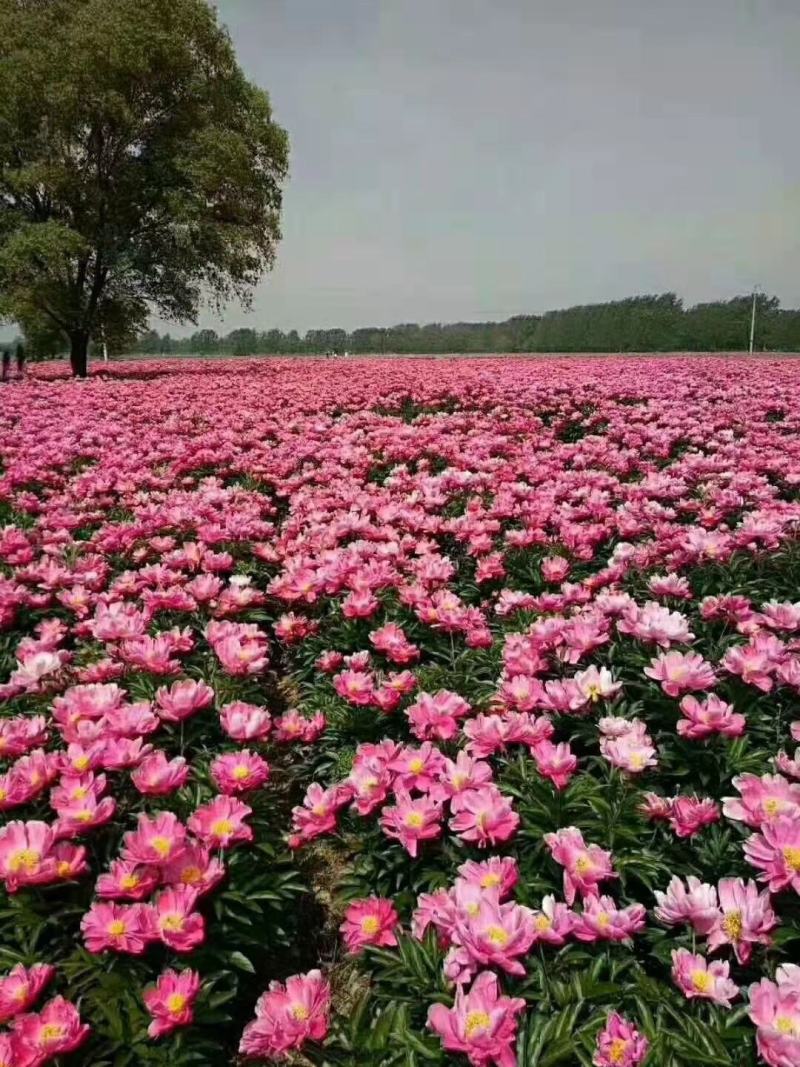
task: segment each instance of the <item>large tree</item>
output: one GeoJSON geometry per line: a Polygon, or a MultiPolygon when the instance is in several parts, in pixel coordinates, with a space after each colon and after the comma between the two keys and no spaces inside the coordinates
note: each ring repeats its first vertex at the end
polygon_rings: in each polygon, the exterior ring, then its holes
{"type": "Polygon", "coordinates": [[[0,314],[24,323],[47,318],[69,341],[73,373],[85,376],[89,341],[103,331],[142,328],[151,309],[166,319],[194,321],[201,299],[220,304],[234,296],[246,301],[253,284],[271,267],[280,233],[281,184],[287,172],[287,134],[273,121],[268,95],[248,81],[238,65],[229,36],[206,0],[0,0],[0,314]]]}

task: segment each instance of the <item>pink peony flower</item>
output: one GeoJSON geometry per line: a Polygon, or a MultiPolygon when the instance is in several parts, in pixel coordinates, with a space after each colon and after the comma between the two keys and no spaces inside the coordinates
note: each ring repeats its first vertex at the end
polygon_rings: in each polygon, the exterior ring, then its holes
{"type": "Polygon", "coordinates": [[[749,989],[749,1016],[757,1028],[757,1046],[760,1057],[771,1067],[791,1067],[800,1062],[800,975],[795,974],[797,967],[786,965],[778,969],[775,983],[763,977],[758,984],[751,985],[749,989]]]}
{"type": "Polygon", "coordinates": [[[596,1051],[592,1061],[595,1067],[636,1067],[643,1062],[648,1052],[649,1042],[634,1026],[614,1011],[609,1015],[605,1026],[598,1035],[596,1051]]]}
{"type": "Polygon", "coordinates": [[[412,857],[416,858],[420,841],[429,840],[440,836],[442,831],[441,820],[442,814],[441,805],[424,796],[413,800],[405,789],[398,787],[396,791],[396,804],[383,809],[380,821],[382,829],[388,837],[398,840],[412,857]]]}
{"type": "Polygon", "coordinates": [[[149,1037],[158,1038],[167,1035],[177,1028],[191,1023],[193,1019],[193,1006],[201,987],[201,979],[198,973],[191,970],[175,971],[167,968],[158,978],[154,986],[144,991],[143,998],[144,1004],[153,1020],[148,1027],[149,1037]]]}
{"type": "Polygon", "coordinates": [[[519,824],[519,816],[514,812],[508,799],[493,785],[489,784],[478,788],[464,791],[451,798],[451,807],[452,817],[449,823],[450,829],[464,840],[476,843],[480,849],[506,841],[515,834],[519,824]]]}
{"type": "Polygon", "coordinates": [[[800,894],[800,817],[785,816],[762,824],[760,832],[752,835],[745,841],[744,850],[745,856],[749,863],[761,872],[758,876],[759,880],[766,883],[771,893],[776,893],[790,886],[795,892],[800,894]]]}
{"type": "Polygon", "coordinates": [[[562,902],[557,902],[553,895],[547,895],[542,898],[540,910],[533,912],[534,944],[542,943],[558,947],[562,946],[573,932],[579,921],[577,916],[562,902]]]}
{"type": "Polygon", "coordinates": [[[141,904],[123,905],[112,902],[95,902],[82,918],[81,927],[86,948],[93,953],[108,951],[141,955],[150,943],[158,936],[154,924],[153,913],[148,906],[141,904]]]}
{"type": "Polygon", "coordinates": [[[220,712],[220,722],[223,730],[232,739],[238,741],[255,741],[264,740],[269,734],[272,726],[270,714],[265,708],[241,701],[236,701],[223,706],[220,712]]]}
{"type": "Polygon", "coordinates": [[[586,845],[580,831],[574,827],[569,827],[544,835],[544,840],[554,860],[563,866],[564,895],[568,905],[572,905],[578,893],[583,897],[599,896],[598,886],[600,882],[618,877],[613,869],[611,853],[594,844],[586,845]]]}
{"type": "Polygon", "coordinates": [[[438,1034],[446,1051],[465,1053],[473,1067],[515,1067],[516,1055],[513,1048],[517,1029],[517,1015],[525,1009],[525,1002],[520,998],[510,998],[500,994],[496,975],[487,971],[478,975],[468,991],[461,987],[457,988],[454,1007],[450,1010],[441,1004],[433,1004],[428,1010],[428,1027],[438,1034]]]}
{"type": "Polygon", "coordinates": [[[147,865],[160,866],[170,861],[184,848],[186,840],[186,828],[172,812],[161,812],[152,817],[144,813],[139,815],[137,829],[126,833],[123,838],[122,858],[147,865]]]}
{"type": "Polygon", "coordinates": [[[268,780],[270,771],[268,763],[261,757],[247,750],[242,750],[235,753],[227,753],[216,758],[211,764],[210,771],[212,780],[217,788],[224,794],[235,795],[260,788],[268,780]]]}
{"type": "Polygon", "coordinates": [[[349,954],[359,954],[365,946],[373,946],[392,947],[397,945],[396,929],[399,923],[399,917],[393,904],[390,900],[374,897],[353,902],[346,910],[344,921],[339,928],[344,938],[349,954]]]}
{"type": "Polygon", "coordinates": [[[723,813],[727,818],[742,822],[753,828],[759,828],[766,822],[774,821],[778,817],[800,819],[800,784],[791,783],[779,775],[764,775],[760,777],[752,774],[744,774],[733,778],[733,785],[740,794],[741,799],[730,797],[723,798],[723,813]]]}
{"type": "Polygon", "coordinates": [[[201,914],[193,910],[198,898],[198,891],[185,883],[166,889],[160,894],[155,904],[153,916],[156,931],[162,942],[175,952],[184,953],[190,952],[204,941],[205,933],[205,920],[201,914]]]}
{"type": "Polygon", "coordinates": [[[681,948],[672,952],[672,976],[675,983],[688,999],[698,998],[710,1000],[719,1005],[729,1009],[731,1000],[738,996],[740,990],[729,977],[729,963],[717,961],[710,963],[701,955],[692,953],[685,949],[681,948]]]}
{"type": "Polygon", "coordinates": [[[656,902],[655,916],[662,922],[670,926],[688,922],[699,935],[705,936],[720,919],[717,891],[714,887],[690,875],[687,879],[687,888],[678,876],[672,877],[665,892],[655,891],[656,902]]]}
{"type": "Polygon", "coordinates": [[[535,761],[538,773],[551,781],[554,787],[559,790],[563,790],[568,785],[578,766],[578,759],[572,751],[568,743],[553,744],[550,740],[541,740],[532,746],[531,751],[535,761]]]}
{"type": "Polygon", "coordinates": [[[57,997],[47,1003],[40,1013],[34,1013],[18,1016],[14,1021],[12,1046],[15,1050],[16,1059],[12,1061],[12,1065],[41,1065],[58,1056],[67,1054],[79,1048],[88,1038],[90,1031],[89,1026],[81,1023],[78,1011],[73,1004],[61,997],[57,997]]]}
{"type": "Polygon", "coordinates": [[[97,895],[104,899],[141,901],[149,898],[160,882],[160,874],[159,869],[124,860],[115,860],[111,865],[110,871],[99,876],[95,888],[97,895]]]}
{"type": "Polygon", "coordinates": [[[649,677],[660,682],[663,690],[668,696],[677,697],[689,691],[711,689],[717,681],[712,666],[696,653],[682,653],[675,651],[669,651],[654,658],[644,672],[649,677]]]}
{"type": "Polygon", "coordinates": [[[279,1057],[293,1049],[299,1049],[307,1040],[322,1041],[328,1032],[330,1009],[330,986],[319,970],[313,970],[304,975],[296,975],[287,979],[285,985],[274,980],[256,1004],[256,1019],[245,1026],[239,1049],[240,1054],[260,1058],[279,1057]]]}
{"type": "Polygon", "coordinates": [[[475,905],[457,913],[452,938],[457,947],[453,949],[445,964],[445,973],[458,983],[469,981],[474,973],[482,967],[495,967],[515,975],[524,975],[525,969],[518,958],[526,954],[534,940],[533,911],[512,901],[500,903],[496,892],[486,891],[476,895],[475,905]]]}
{"type": "Polygon", "coordinates": [[[209,706],[214,701],[214,690],[203,682],[186,679],[173,682],[169,688],[162,686],[156,691],[156,703],[159,716],[166,722],[176,723],[185,721],[200,710],[209,706]]]}
{"type": "Polygon", "coordinates": [[[411,731],[419,740],[452,740],[457,734],[459,727],[459,720],[471,713],[470,705],[457,694],[445,690],[441,690],[434,694],[419,693],[415,702],[405,710],[411,726],[411,731]]]}
{"type": "Polygon", "coordinates": [[[162,867],[160,872],[163,885],[172,886],[186,886],[196,891],[198,898],[211,891],[224,877],[225,869],[223,862],[217,857],[213,857],[206,846],[193,842],[180,852],[177,856],[162,867]]]}
{"type": "Polygon", "coordinates": [[[0,977],[0,1024],[5,1024],[15,1016],[28,1010],[38,999],[44,989],[55,976],[55,967],[47,964],[35,964],[28,968],[19,963],[6,975],[0,977]]]}
{"type": "Polygon", "coordinates": [[[644,928],[646,920],[646,912],[643,905],[636,903],[620,909],[610,896],[588,897],[583,904],[583,910],[574,925],[573,934],[579,940],[589,942],[600,941],[629,942],[633,934],[640,932],[644,928]]]}
{"type": "Polygon", "coordinates": [[[716,802],[709,798],[698,798],[694,796],[681,795],[674,798],[671,803],[669,822],[671,827],[678,837],[692,837],[706,825],[719,821],[720,817],[720,810],[716,802]]]}
{"type": "Polygon", "coordinates": [[[174,792],[184,786],[189,776],[189,768],[184,757],[178,755],[169,761],[162,750],[156,750],[143,759],[131,774],[131,781],[138,791],[144,795],[164,796],[174,792]]]}
{"type": "Polygon", "coordinates": [[[253,841],[253,831],[243,820],[253,813],[250,807],[237,799],[227,796],[217,796],[210,802],[198,808],[187,820],[187,827],[200,841],[212,848],[225,849],[234,844],[253,841]]]}
{"type": "Polygon", "coordinates": [[[458,868],[459,881],[485,889],[496,890],[501,901],[511,894],[519,879],[519,870],[516,860],[511,857],[498,857],[494,856],[482,861],[467,861],[458,868]]]}
{"type": "Polygon", "coordinates": [[[714,734],[720,734],[727,737],[738,737],[745,731],[746,721],[743,715],[734,712],[732,705],[722,701],[715,693],[710,693],[704,703],[690,695],[684,696],[680,703],[681,714],[685,717],[677,722],[677,731],[680,736],[693,740],[703,740],[714,734]]]}
{"type": "Polygon", "coordinates": [[[745,882],[740,879],[729,878],[720,880],[718,890],[721,913],[708,936],[708,950],[713,951],[724,944],[731,944],[740,964],[746,964],[750,958],[754,944],[772,944],[770,933],[779,922],[771,907],[769,890],[764,890],[760,895],[754,881],[745,882]]]}

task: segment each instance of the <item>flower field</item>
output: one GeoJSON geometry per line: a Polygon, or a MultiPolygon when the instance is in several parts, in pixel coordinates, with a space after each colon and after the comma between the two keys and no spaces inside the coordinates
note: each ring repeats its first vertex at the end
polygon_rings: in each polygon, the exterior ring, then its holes
{"type": "Polygon", "coordinates": [[[599,1067],[798,1067],[800,1053],[800,362],[703,359],[497,360],[254,361],[115,364],[87,383],[68,381],[50,367],[0,391],[0,1038],[0,1067],[181,1067],[261,1062],[366,1067],[595,1065],[599,1067]]]}

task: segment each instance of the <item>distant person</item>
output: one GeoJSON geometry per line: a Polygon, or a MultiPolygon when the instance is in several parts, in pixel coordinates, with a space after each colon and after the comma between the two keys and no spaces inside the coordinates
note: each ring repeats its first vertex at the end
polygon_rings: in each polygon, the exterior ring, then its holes
{"type": "Polygon", "coordinates": [[[25,372],[26,352],[22,343],[21,342],[17,344],[16,353],[17,378],[21,380],[24,376],[25,372]]]}
{"type": "Polygon", "coordinates": [[[7,349],[4,349],[2,355],[2,382],[8,381],[10,373],[11,357],[11,351],[7,349]]]}

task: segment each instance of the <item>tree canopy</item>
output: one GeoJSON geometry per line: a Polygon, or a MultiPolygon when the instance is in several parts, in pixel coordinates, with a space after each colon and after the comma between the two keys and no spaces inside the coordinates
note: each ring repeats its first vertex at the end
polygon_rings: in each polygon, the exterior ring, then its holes
{"type": "Polygon", "coordinates": [[[74,374],[85,375],[89,341],[101,335],[122,338],[143,330],[150,311],[172,321],[194,321],[202,298],[219,305],[234,297],[246,302],[252,286],[272,265],[280,232],[281,185],[287,173],[288,143],[285,131],[273,121],[268,94],[249,82],[238,65],[230,38],[204,0],[0,0],[0,317],[14,318],[29,334],[57,329],[69,344],[74,374]]]}
{"type": "MultiPolygon", "coordinates": [[[[212,330],[203,330],[180,340],[151,330],[141,335],[130,350],[144,354],[319,354],[327,352],[378,353],[628,352],[674,351],[742,351],[748,347],[753,294],[686,307],[674,293],[633,297],[608,303],[577,306],[536,315],[522,315],[498,322],[404,324],[388,327],[362,327],[349,332],[341,328],[308,330],[302,338],[296,331],[237,329],[222,337],[212,330]]],[[[780,308],[777,299],[761,293],[757,298],[755,345],[758,350],[800,351],[800,311],[780,308]]]]}

